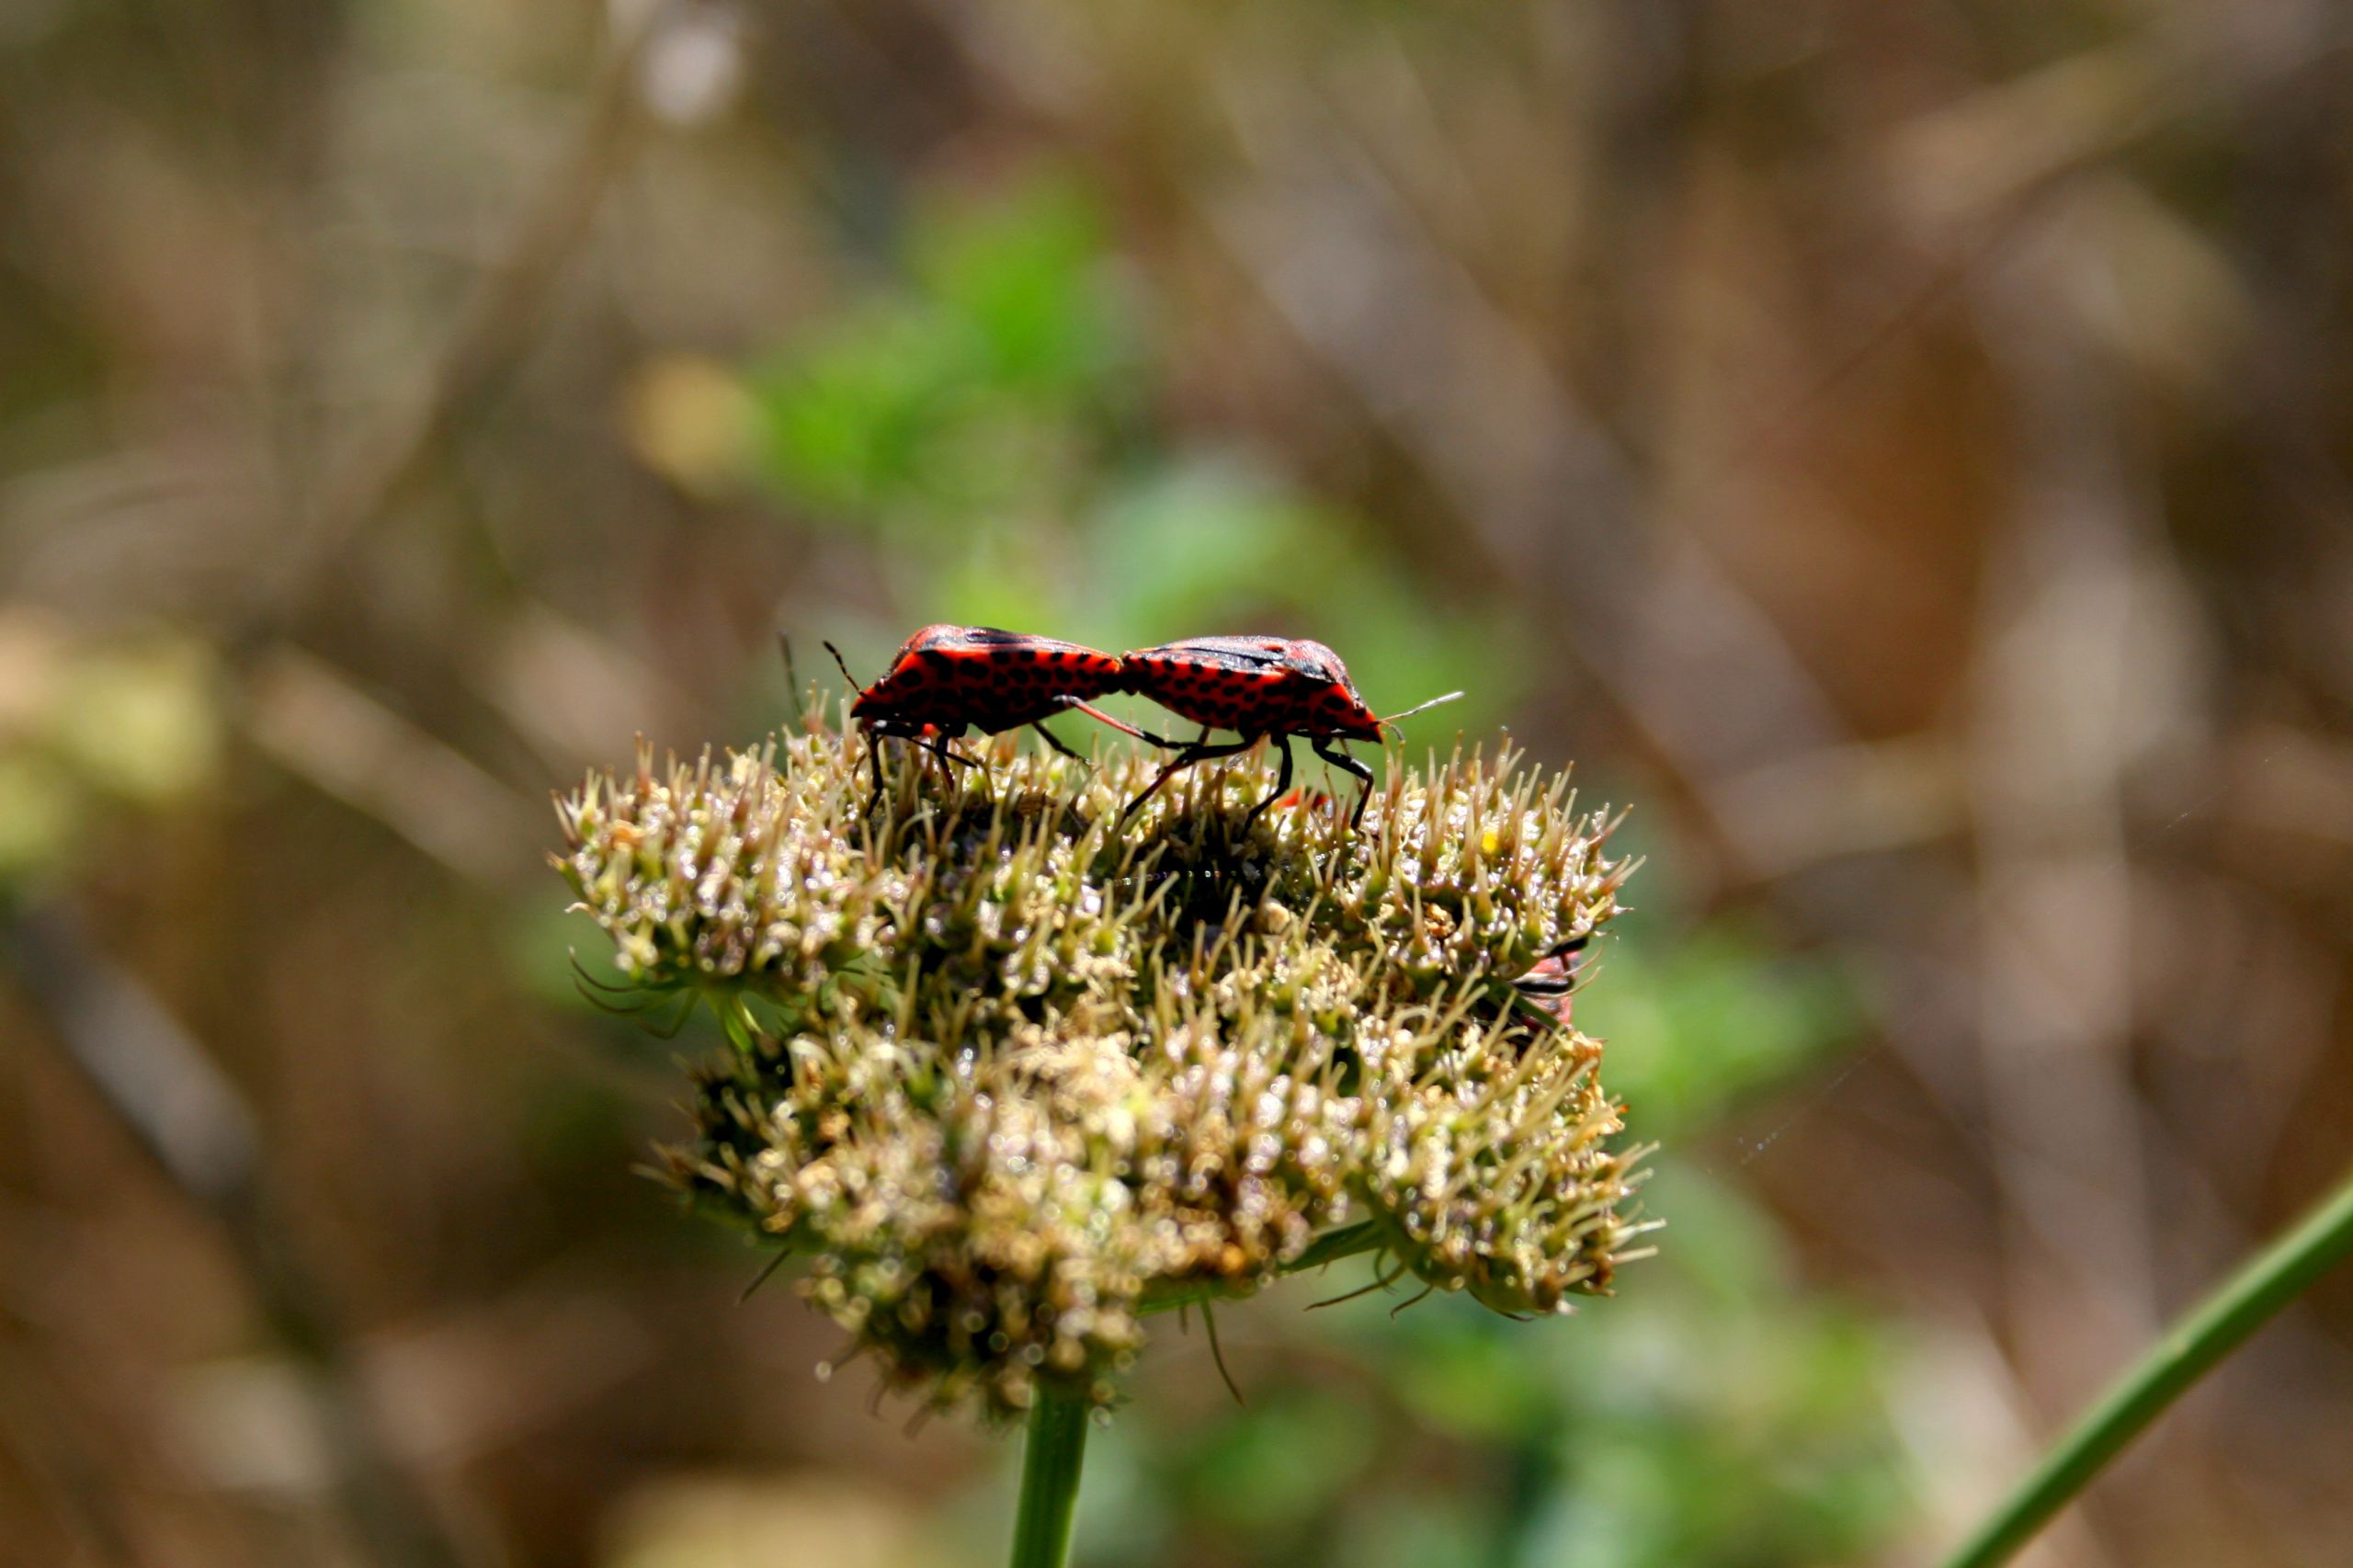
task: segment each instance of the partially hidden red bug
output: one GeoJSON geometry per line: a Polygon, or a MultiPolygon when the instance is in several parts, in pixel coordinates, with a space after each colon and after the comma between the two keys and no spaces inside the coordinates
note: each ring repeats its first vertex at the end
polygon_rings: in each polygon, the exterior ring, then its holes
{"type": "MultiPolygon", "coordinates": [[[[1029,724],[1056,751],[1084,762],[1077,753],[1043,726],[1042,720],[1074,708],[1129,734],[1145,739],[1141,731],[1091,706],[1084,699],[1121,688],[1122,668],[1120,658],[1076,643],[990,628],[938,624],[920,629],[906,640],[881,677],[858,691],[850,711],[868,733],[874,788],[867,810],[879,801],[883,789],[879,741],[899,737],[950,764],[972,767],[975,761],[949,748],[971,728],[989,735],[1029,724]]],[[[825,645],[854,687],[858,686],[837,649],[825,645]]]]}
{"type": "Polygon", "coordinates": [[[1373,783],[1372,771],[1345,750],[1347,741],[1377,742],[1394,721],[1462,696],[1458,690],[1386,718],[1373,713],[1358,692],[1337,653],[1318,642],[1256,636],[1222,636],[1190,640],[1121,654],[1120,689],[1139,693],[1204,728],[1191,743],[1175,743],[1143,733],[1141,738],[1180,753],[1122,812],[1123,822],[1176,772],[1195,763],[1243,752],[1268,736],[1277,741],[1280,769],[1273,791],[1244,818],[1245,829],[1290,787],[1293,767],[1288,738],[1306,738],[1318,756],[1362,780],[1363,788],[1348,823],[1352,829],[1359,823],[1373,783]],[[1240,736],[1233,743],[1211,744],[1208,733],[1222,727],[1240,736]]]}
{"type": "Polygon", "coordinates": [[[1516,989],[1533,1005],[1552,1017],[1563,1028],[1572,1028],[1573,1003],[1583,953],[1588,946],[1589,937],[1578,935],[1553,947],[1513,983],[1516,989]]]}

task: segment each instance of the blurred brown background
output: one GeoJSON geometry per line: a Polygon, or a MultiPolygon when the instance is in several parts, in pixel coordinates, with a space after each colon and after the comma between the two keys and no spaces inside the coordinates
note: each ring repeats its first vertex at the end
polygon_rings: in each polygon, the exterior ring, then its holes
{"type": "MultiPolygon", "coordinates": [[[[1311,1280],[1227,1314],[1246,1411],[1224,1403],[1199,1341],[1165,1335],[1088,1467],[1086,1563],[1769,1564],[1917,1562],[1954,1536],[2137,1346],[2344,1170],[2353,1121],[2353,72],[2346,9],[2325,0],[1085,4],[1065,0],[6,0],[0,23],[0,1562],[84,1564],[969,1564],[998,1560],[1011,1445],[870,1404],[864,1371],[813,1379],[834,1336],[779,1286],[737,1301],[759,1260],[633,1173],[708,1033],[663,1040],[581,1003],[543,794],[631,747],[752,742],[788,710],[774,633],[840,640],[866,675],[923,620],[995,621],[1123,647],[1194,632],[1283,630],[1332,641],[1384,710],[1462,684],[1472,700],[1412,724],[1415,747],[1499,729],[1636,812],[1637,909],[1580,1006],[1657,1161],[1663,1255],[1573,1321],[1520,1325],[1371,1300],[1310,1315],[1311,1280]]],[[[2068,1567],[2342,1563],[2353,1531],[2353,1280],[2335,1279],[2268,1331],[2105,1481],[2032,1561],[2068,1567]]]]}

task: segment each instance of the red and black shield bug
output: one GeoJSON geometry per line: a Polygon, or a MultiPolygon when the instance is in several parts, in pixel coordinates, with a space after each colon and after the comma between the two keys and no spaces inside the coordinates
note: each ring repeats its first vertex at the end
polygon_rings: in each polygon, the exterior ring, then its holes
{"type": "Polygon", "coordinates": [[[1122,654],[1120,688],[1144,695],[1177,715],[1204,726],[1201,737],[1181,745],[1145,733],[1142,738],[1180,752],[1146,790],[1131,801],[1121,818],[1135,812],[1173,773],[1195,763],[1247,750],[1264,737],[1276,739],[1280,761],[1275,790],[1245,816],[1244,829],[1289,789],[1293,768],[1288,738],[1305,737],[1318,756],[1360,779],[1364,787],[1348,824],[1353,829],[1360,821],[1373,781],[1372,771],[1344,750],[1347,741],[1377,742],[1394,721],[1460,697],[1456,691],[1387,718],[1374,714],[1360,697],[1337,654],[1320,642],[1253,636],[1225,636],[1190,640],[1122,654]],[[1211,728],[1234,731],[1239,740],[1214,745],[1207,738],[1211,728]]]}
{"type": "MultiPolygon", "coordinates": [[[[1059,753],[1084,761],[1040,722],[1072,707],[1129,734],[1143,738],[1141,731],[1089,706],[1086,699],[1121,688],[1122,670],[1119,658],[1079,644],[991,628],[941,624],[924,627],[907,639],[881,679],[858,691],[850,711],[867,732],[875,788],[867,810],[878,802],[883,788],[878,741],[899,737],[950,764],[974,765],[948,745],[972,728],[989,735],[1029,724],[1059,753]]],[[[828,642],[825,645],[856,687],[838,651],[828,642]]]]}
{"type": "Polygon", "coordinates": [[[1554,1018],[1563,1029],[1572,1027],[1573,996],[1577,985],[1577,971],[1590,937],[1578,935],[1555,946],[1513,983],[1519,994],[1554,1018]]]}
{"type": "Polygon", "coordinates": [[[1299,811],[1313,813],[1321,813],[1330,811],[1333,798],[1327,793],[1303,786],[1298,786],[1273,801],[1271,809],[1278,811],[1299,811]]]}

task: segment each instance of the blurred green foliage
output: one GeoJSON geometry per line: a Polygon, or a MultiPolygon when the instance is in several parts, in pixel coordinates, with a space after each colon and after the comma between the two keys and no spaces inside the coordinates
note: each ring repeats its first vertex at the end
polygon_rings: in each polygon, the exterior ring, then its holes
{"type": "Polygon", "coordinates": [[[790,491],[839,520],[886,525],[910,541],[972,531],[961,526],[976,513],[1046,504],[1086,481],[1094,456],[1118,439],[1120,392],[1132,391],[1136,347],[1131,315],[1109,280],[1097,214],[1074,187],[1040,182],[993,210],[919,217],[909,235],[904,287],[880,292],[833,319],[823,332],[793,347],[761,381],[769,472],[790,491]]]}
{"type": "Polygon", "coordinates": [[[1642,1126],[1651,1138],[1675,1140],[1701,1133],[1725,1113],[1821,1064],[1824,1056],[1857,1031],[1857,1002],[1843,973],[1824,960],[1792,960],[1782,948],[1735,917],[1721,917],[1665,942],[1608,944],[1587,965],[1576,1006],[1580,1025],[1601,1038],[1630,1042],[1609,1062],[1612,1090],[1642,1111],[1642,1126]]]}
{"type": "Polygon", "coordinates": [[[211,653],[189,638],[175,634],[126,632],[102,637],[78,635],[40,615],[0,613],[0,900],[69,871],[108,816],[124,810],[156,809],[182,802],[210,780],[219,770],[223,726],[218,675],[211,653]]]}
{"type": "Polygon", "coordinates": [[[1156,389],[1149,291],[1120,268],[1095,201],[1070,179],[1037,177],[986,205],[918,208],[893,277],[753,373],[760,473],[797,510],[821,525],[878,534],[906,624],[864,628],[847,639],[870,669],[917,622],[935,619],[1012,626],[1119,650],[1188,635],[1267,631],[1315,636],[1337,648],[1376,708],[1402,708],[1442,690],[1467,687],[1471,699],[1418,741],[1492,722],[1516,696],[1513,653],[1525,639],[1510,621],[1435,608],[1401,559],[1362,521],[1302,493],[1254,455],[1222,443],[1177,444],[1150,415],[1156,389]]]}

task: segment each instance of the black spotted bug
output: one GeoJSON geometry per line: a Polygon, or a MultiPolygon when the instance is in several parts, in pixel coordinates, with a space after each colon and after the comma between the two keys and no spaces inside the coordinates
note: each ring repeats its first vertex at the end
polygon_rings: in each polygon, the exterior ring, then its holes
{"type": "MultiPolygon", "coordinates": [[[[949,744],[973,729],[986,735],[1030,725],[1054,750],[1078,760],[1085,760],[1041,722],[1066,709],[1076,709],[1128,734],[1146,739],[1141,731],[1092,707],[1086,699],[1121,688],[1122,671],[1120,658],[1080,644],[993,628],[940,624],[921,628],[905,641],[881,678],[858,690],[850,712],[867,733],[875,787],[867,810],[879,801],[883,788],[879,741],[897,737],[951,764],[972,767],[974,761],[951,750],[949,744]]],[[[858,687],[838,651],[827,642],[826,647],[855,688],[858,687]]]]}
{"type": "Polygon", "coordinates": [[[1372,771],[1344,749],[1352,740],[1377,743],[1395,721],[1462,696],[1455,691],[1386,718],[1374,713],[1362,699],[1336,653],[1318,642],[1256,636],[1221,636],[1189,640],[1121,654],[1118,689],[1140,694],[1204,728],[1200,738],[1177,744],[1138,731],[1142,738],[1179,754],[1122,812],[1123,822],[1176,772],[1199,762],[1242,752],[1267,737],[1277,741],[1280,769],[1273,791],[1245,817],[1244,829],[1290,788],[1293,766],[1288,738],[1306,738],[1318,756],[1358,778],[1364,785],[1348,824],[1352,829],[1359,823],[1373,783],[1372,771]],[[1240,737],[1232,743],[1211,744],[1207,737],[1211,729],[1232,730],[1240,737]]]}

